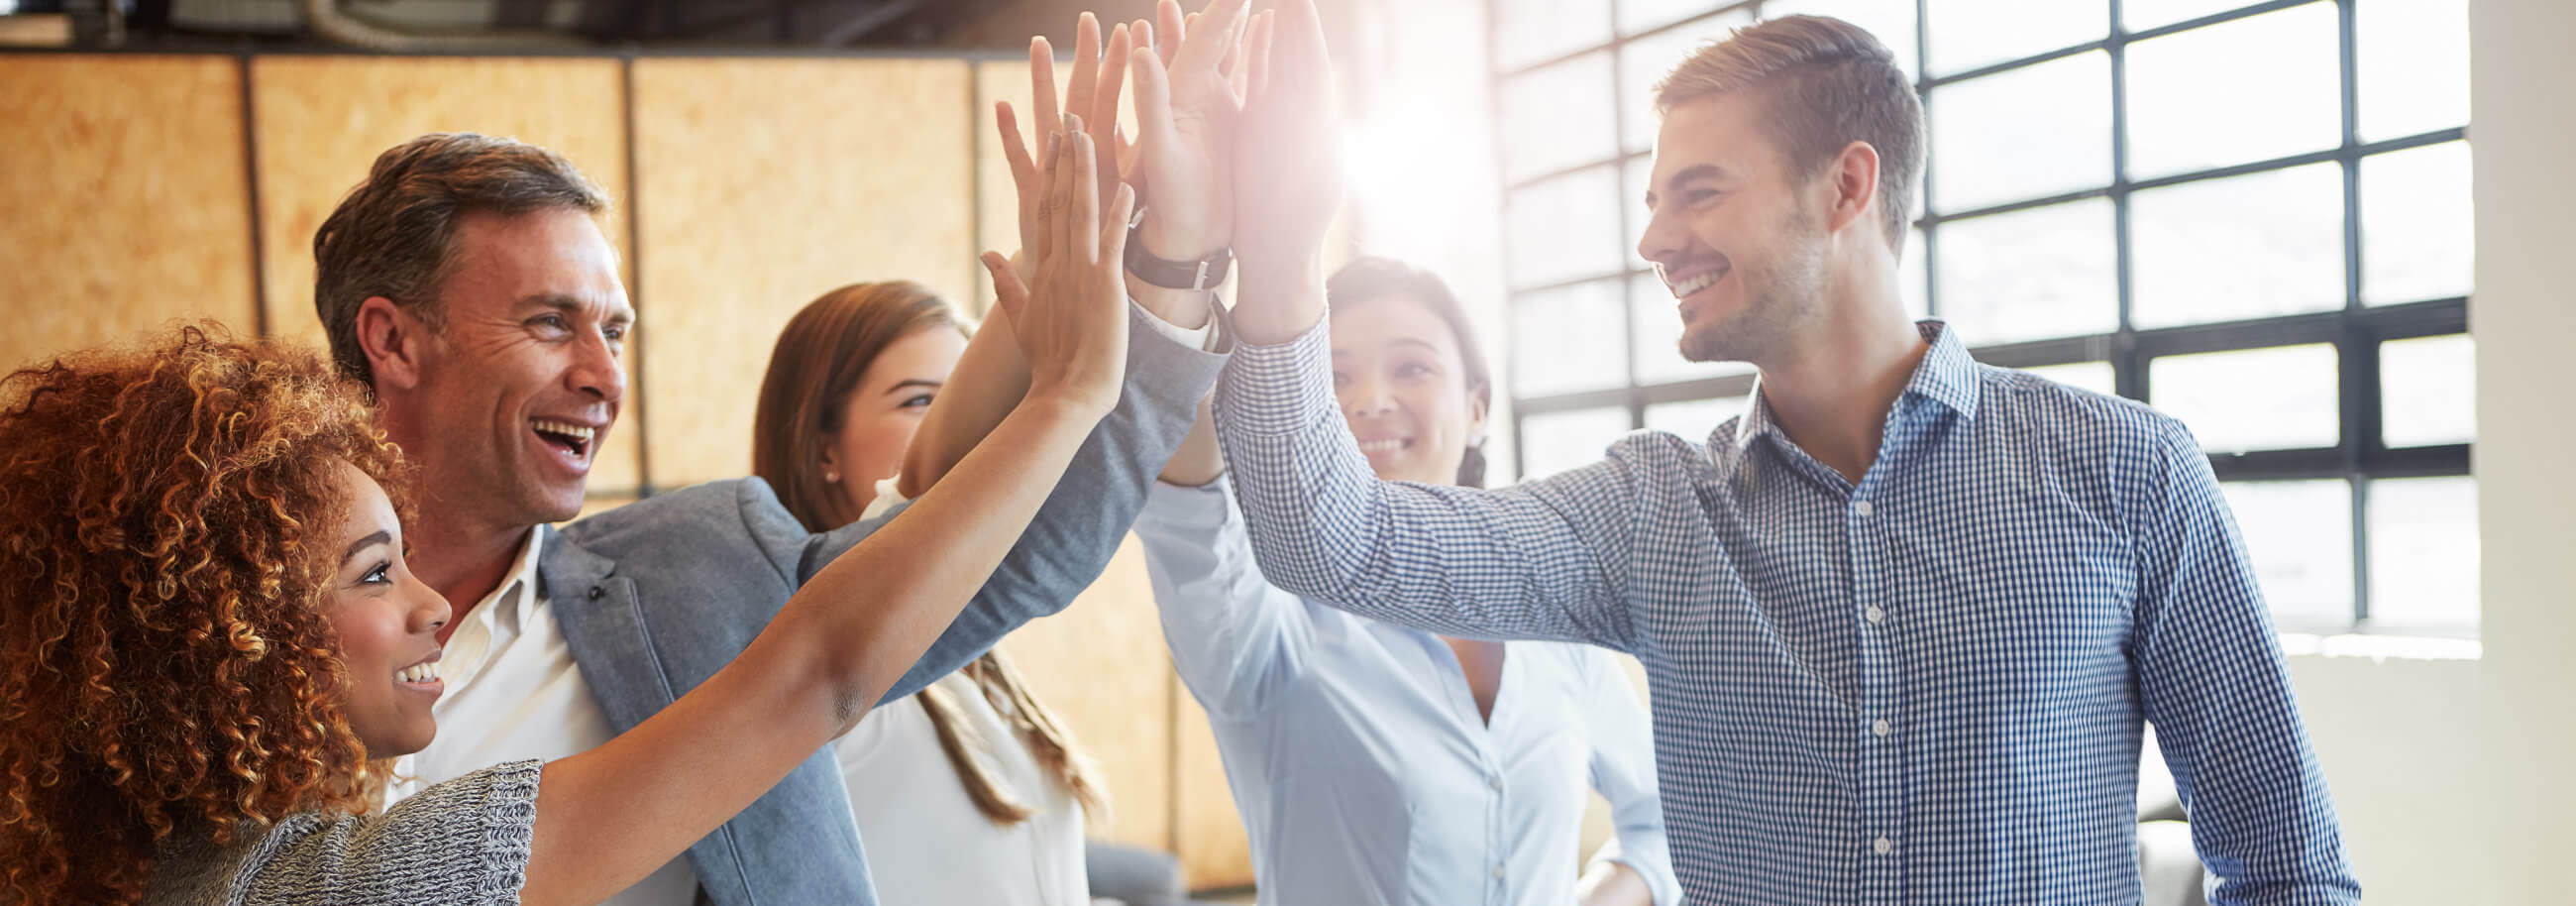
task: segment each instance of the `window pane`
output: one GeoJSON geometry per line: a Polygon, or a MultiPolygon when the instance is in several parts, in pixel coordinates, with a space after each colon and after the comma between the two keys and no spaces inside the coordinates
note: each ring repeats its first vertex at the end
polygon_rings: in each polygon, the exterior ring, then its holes
{"type": "Polygon", "coordinates": [[[2106,199],[2095,199],[1951,222],[1939,226],[1938,294],[1941,316],[1960,331],[1961,339],[1973,347],[2037,339],[2110,332],[2117,327],[2116,254],[2111,203],[2106,199]]]}
{"type": "Polygon", "coordinates": [[[2380,345],[2382,398],[2382,438],[2385,446],[2393,448],[2474,442],[2475,435],[2475,399],[2474,342],[2467,334],[2384,342],[2380,345]]]}
{"type": "Polygon", "coordinates": [[[1683,331],[1676,301],[1660,278],[1651,272],[1633,277],[1630,286],[1632,306],[1633,360],[1639,384],[1664,383],[1753,372],[1752,366],[1740,362],[1706,363],[1689,362],[1680,355],[1678,345],[1683,331]]]}
{"type": "Polygon", "coordinates": [[[2042,4],[2023,0],[1930,0],[1927,16],[1934,26],[1929,33],[1931,41],[1929,67],[1934,73],[1953,73],[2105,38],[2109,17],[2104,0],[2051,0],[2042,4]]]}
{"type": "Polygon", "coordinates": [[[1805,14],[1835,17],[1867,30],[1891,50],[1899,66],[1910,79],[1918,75],[1915,0],[1765,0],[1761,11],[1763,18],[1778,18],[1795,14],[1805,14]]]}
{"type": "Polygon", "coordinates": [[[2123,0],[2121,14],[2123,28],[2136,31],[2201,17],[2250,5],[2249,0],[2123,0]]]}
{"type": "Polygon", "coordinates": [[[2149,362],[2149,402],[2157,409],[2182,421],[2208,453],[2233,453],[2259,450],[2331,447],[2339,441],[2337,352],[2329,343],[2242,351],[2158,357],[2149,362]]]}
{"type": "MultiPolygon", "coordinates": [[[[1705,14],[1713,9],[1734,4],[1737,0],[1621,0],[1618,4],[1618,24],[1621,34],[1634,34],[1691,16],[1705,14]]],[[[1724,27],[1706,26],[1696,22],[1683,27],[1691,30],[1710,32],[1712,37],[1723,35],[1725,28],[1743,24],[1749,20],[1749,14],[1740,9],[1719,17],[1729,22],[1724,27]]]]}
{"type": "Polygon", "coordinates": [[[2137,326],[2155,327],[2259,317],[2338,308],[2344,304],[2342,188],[2339,165],[2326,163],[2223,179],[2193,182],[2139,193],[2132,199],[2133,315],[2137,326]]]}
{"type": "Polygon", "coordinates": [[[1615,155],[1615,110],[1612,105],[1611,56],[1606,50],[1505,79],[1500,90],[1500,115],[1506,179],[1524,179],[1615,155]]]}
{"type": "Polygon", "coordinates": [[[1512,69],[1606,42],[1611,38],[1610,0],[1498,0],[1490,6],[1495,17],[1497,68],[1512,69]]]}
{"type": "Polygon", "coordinates": [[[2332,147],[2341,142],[2339,38],[2335,3],[2314,3],[2137,43],[2128,52],[2129,167],[2132,177],[2149,177],[2272,158],[2332,147]]]}
{"type": "Polygon", "coordinates": [[[2478,626],[2480,545],[2475,479],[2466,476],[2373,481],[2369,487],[2368,540],[2370,561],[2371,621],[2388,629],[2462,630],[2478,626]]]}
{"type": "Polygon", "coordinates": [[[1700,20],[1623,45],[1619,53],[1619,75],[1622,93],[1620,109],[1627,151],[1647,151],[1653,147],[1660,123],[1653,110],[1653,86],[1704,43],[1725,37],[1729,29],[1749,23],[1749,15],[1740,11],[1700,20]]]}
{"type": "Polygon", "coordinates": [[[1616,169],[1606,166],[1566,175],[1513,192],[1507,200],[1507,246],[1510,256],[1507,268],[1513,287],[1524,287],[1621,270],[1625,255],[1613,242],[1621,227],[1616,169]]]}
{"type": "Polygon", "coordinates": [[[1624,386],[1627,381],[1620,281],[1606,279],[1518,297],[1512,306],[1512,394],[1521,397],[1624,386]]]}
{"type": "Polygon", "coordinates": [[[1605,450],[1631,429],[1625,408],[1604,408],[1520,416],[1520,480],[1531,480],[1586,465],[1603,459],[1605,450]]]}
{"type": "Polygon", "coordinates": [[[1958,212],[1995,204],[2108,185],[2112,180],[2109,56],[2103,52],[2088,53],[1939,88],[1931,94],[1932,160],[1937,162],[1936,194],[1941,211],[1958,212]]]}
{"type": "Polygon", "coordinates": [[[2260,588],[2277,622],[2286,630],[2348,626],[2353,614],[2351,499],[2349,484],[2340,480],[2235,483],[2222,485],[2255,568],[2260,588]]]}
{"type": "Polygon", "coordinates": [[[1665,431],[1695,442],[1705,443],[1719,424],[1742,415],[1749,400],[1748,396],[1727,397],[1650,405],[1644,409],[1645,427],[1650,430],[1665,431]]]}
{"type": "Polygon", "coordinates": [[[2374,141],[2465,125],[2470,115],[2468,22],[2466,0],[2372,0],[2355,8],[2358,128],[2361,140],[2374,141]]]}
{"type": "Polygon", "coordinates": [[[2035,367],[2022,370],[2061,384],[2106,395],[2116,395],[2115,368],[2108,362],[2097,361],[2035,367]]]}
{"type": "Polygon", "coordinates": [[[2367,304],[2400,303],[2468,295],[2473,283],[2474,253],[2471,155],[2466,142],[2450,142],[2362,158],[2360,173],[2363,302],[2367,304]]]}

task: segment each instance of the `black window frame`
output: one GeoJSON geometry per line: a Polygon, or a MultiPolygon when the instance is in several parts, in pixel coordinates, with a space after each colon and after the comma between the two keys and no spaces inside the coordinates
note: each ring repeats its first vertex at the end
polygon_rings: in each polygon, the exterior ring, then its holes
{"type": "MultiPolygon", "coordinates": [[[[2451,630],[2373,626],[2368,494],[2376,479],[2471,476],[2472,443],[2389,448],[2382,437],[2381,343],[2468,333],[2468,295],[2371,306],[2364,303],[2360,164],[2368,157],[2467,139],[2466,125],[2366,143],[2359,138],[2356,0],[2268,0],[2133,32],[2122,24],[2122,0],[2105,0],[2108,25],[2104,37],[1935,77],[1922,64],[1931,57],[1931,0],[1914,0],[1916,83],[1930,128],[1938,129],[1940,88],[2096,51],[2107,53],[2110,71],[2112,181],[2107,185],[1955,211],[1937,208],[1939,163],[1928,146],[1922,179],[1927,209],[1913,222],[1921,237],[1923,295],[1928,317],[1941,318],[1937,261],[1944,224],[2089,199],[2109,199],[2114,210],[2117,325],[2111,332],[1974,347],[1975,356],[1984,363],[2017,369],[2106,361],[2118,395],[2152,403],[2153,362],[2160,357],[2329,343],[2337,350],[2338,439],[2334,446],[2211,454],[2211,467],[2221,481],[2342,480],[2351,496],[2352,612],[2348,623],[2281,626],[2284,631],[2331,633],[2395,629],[2415,634],[2453,634],[2451,630]],[[2132,318],[2132,197],[2139,191],[2332,162],[2342,176],[2344,299],[2338,309],[2232,321],[2140,329],[2132,318]],[[2340,141],[2334,148],[2136,180],[2129,176],[2127,48],[2135,43],[2318,3],[2337,9],[2340,141]]],[[[1627,34],[1618,27],[1621,0],[1606,0],[1611,38],[1508,67],[1501,65],[1502,3],[1489,0],[1487,40],[1496,168],[1506,212],[1517,194],[1551,180],[1607,166],[1619,181],[1622,224],[1643,187],[1631,185],[1631,164],[1652,151],[1631,152],[1626,118],[1615,118],[1614,155],[1513,179],[1503,152],[1501,98],[1507,81],[1518,76],[1606,50],[1613,60],[1612,101],[1620,110],[1648,99],[1631,97],[1617,65],[1626,46],[1739,13],[1758,21],[1772,0],[1723,1],[1673,22],[1627,34]]],[[[1587,284],[1618,281],[1623,373],[1618,387],[1512,397],[1515,449],[1527,449],[1526,417],[1615,408],[1624,409],[1631,429],[1644,427],[1650,406],[1748,395],[1756,382],[1751,372],[1654,384],[1639,381],[1635,350],[1636,277],[1653,270],[1635,257],[1622,230],[1621,269],[1507,289],[1508,309],[1515,312],[1528,297],[1587,284]]]]}

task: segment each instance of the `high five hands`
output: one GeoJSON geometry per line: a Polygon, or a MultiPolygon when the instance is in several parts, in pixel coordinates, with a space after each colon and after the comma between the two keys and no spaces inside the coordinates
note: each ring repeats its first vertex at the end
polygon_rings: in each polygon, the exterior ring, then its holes
{"type": "MultiPolygon", "coordinates": [[[[1330,65],[1313,0],[1279,0],[1277,11],[1248,12],[1249,0],[1212,0],[1201,12],[1184,15],[1178,0],[1161,0],[1156,22],[1118,23],[1104,39],[1097,18],[1086,12],[1078,23],[1073,67],[1059,97],[1053,48],[1043,37],[1032,40],[1030,59],[1035,128],[1040,135],[1083,132],[1091,149],[1099,206],[1110,207],[1114,193],[1131,188],[1144,212],[1134,239],[1150,257],[1173,262],[1205,261],[1231,250],[1243,273],[1236,323],[1248,342],[1280,342],[1310,327],[1321,313],[1321,254],[1324,236],[1341,203],[1342,176],[1330,65]],[[1132,77],[1138,136],[1132,144],[1117,124],[1122,84],[1132,77]]],[[[996,107],[996,122],[1019,196],[1023,249],[1034,249],[1043,201],[1051,188],[1021,138],[1015,111],[1004,102],[996,107]]],[[[1208,294],[1158,287],[1128,275],[1127,291],[1154,314],[1183,327],[1197,327],[1207,320],[1208,294]]]]}
{"type": "Polygon", "coordinates": [[[981,257],[994,282],[998,308],[1007,319],[1030,374],[1029,398],[1054,397],[1105,415],[1120,396],[1128,338],[1120,260],[1135,199],[1132,188],[1116,183],[1104,202],[1099,185],[1101,170],[1092,135],[1085,133],[1080,115],[1065,115],[1060,130],[1048,134],[1045,166],[1031,177],[1040,189],[1034,218],[1023,220],[1025,261],[1018,270],[1001,253],[988,251],[981,257]]]}

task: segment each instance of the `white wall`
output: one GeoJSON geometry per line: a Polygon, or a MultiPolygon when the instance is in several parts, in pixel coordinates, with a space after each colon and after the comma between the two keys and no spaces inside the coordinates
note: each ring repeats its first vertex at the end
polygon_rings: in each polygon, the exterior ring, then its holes
{"type": "Polygon", "coordinates": [[[2471,0],[2473,127],[2478,265],[2472,325],[2478,348],[2478,474],[2480,489],[2485,651],[2480,687],[2487,733],[2469,768],[2490,783],[2481,828],[2490,874],[2477,903],[2576,903],[2576,779],[2567,773],[2576,756],[2576,542],[2576,423],[2568,388],[2576,372],[2576,257],[2567,246],[2576,209],[2576,183],[2568,177],[2576,158],[2576,104],[2567,92],[2576,82],[2576,60],[2568,46],[2576,36],[2576,5],[2563,0],[2471,0]]]}
{"type": "Polygon", "coordinates": [[[2475,457],[2482,542],[2483,657],[2469,662],[2305,656],[2292,659],[2303,711],[2337,800],[2352,855],[2372,903],[2576,904],[2576,695],[2576,463],[2576,322],[2576,253],[2567,248],[2576,211],[2576,104],[2567,92],[2576,82],[2576,4],[2565,0],[2471,0],[2472,140],[2478,262],[2471,328],[2477,344],[2478,440],[2475,457]]]}

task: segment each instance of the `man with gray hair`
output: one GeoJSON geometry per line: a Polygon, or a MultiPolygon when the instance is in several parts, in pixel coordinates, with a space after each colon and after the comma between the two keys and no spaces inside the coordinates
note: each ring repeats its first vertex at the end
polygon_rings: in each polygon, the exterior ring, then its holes
{"type": "Polygon", "coordinates": [[[1865,31],[1833,19],[1792,16],[1746,28],[1684,60],[1656,90],[1661,120],[1639,249],[1674,294],[1686,359],[1753,363],[1760,381],[1744,415],[1717,425],[1702,443],[1655,431],[1619,438],[1603,462],[1512,488],[1492,491],[1376,481],[1334,407],[1318,254],[1329,217],[1310,202],[1338,181],[1320,43],[1283,24],[1271,53],[1269,113],[1246,112],[1237,168],[1281,189],[1238,184],[1236,242],[1245,282],[1234,317],[1240,343],[1215,401],[1220,436],[1261,566],[1278,587],[1365,616],[1471,638],[1580,640],[1635,654],[1649,672],[1661,788],[1674,864],[1692,903],[2121,903],[2140,899],[2135,798],[2143,723],[2154,724],[2221,904],[2357,904],[2332,802],[2298,717],[2288,673],[2251,566],[2206,458],[2183,425],[2142,405],[1975,362],[1950,327],[1904,314],[1897,269],[1924,142],[1920,102],[1890,52],[1865,31]]]}
{"type": "MultiPolygon", "coordinates": [[[[471,134],[430,134],[386,151],[315,235],[316,305],[338,364],[374,390],[384,428],[418,468],[418,515],[410,529],[414,572],[448,599],[455,613],[443,629],[437,741],[397,766],[396,797],[500,761],[573,756],[639,724],[733,660],[805,580],[893,515],[811,535],[757,477],[669,492],[554,530],[581,510],[587,474],[615,426],[627,389],[622,358],[636,319],[619,277],[617,256],[594,222],[608,198],[559,155],[520,142],[471,134]]],[[[1205,351],[1209,301],[1204,293],[1141,294],[1132,307],[1125,390],[986,586],[885,697],[899,700],[976,658],[1015,626],[1062,609],[1100,573],[1140,508],[1144,492],[1185,434],[1224,357],[1205,351]]],[[[619,906],[874,903],[842,776],[828,750],[806,761],[760,800],[647,879],[608,901],[619,906]]],[[[1157,204],[1186,214],[1191,201],[1176,179],[1157,204]]],[[[1012,342],[997,332],[974,342],[1012,342]]]]}

